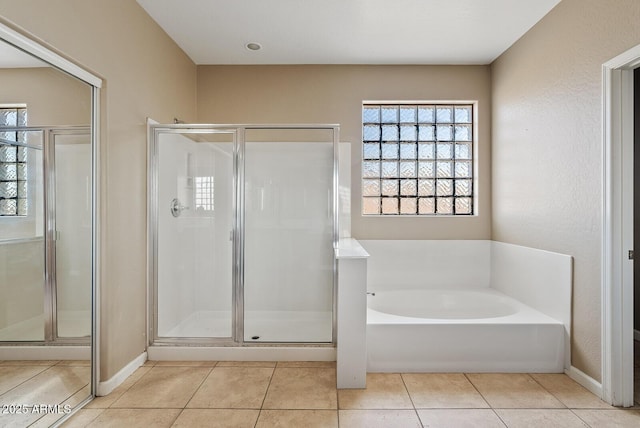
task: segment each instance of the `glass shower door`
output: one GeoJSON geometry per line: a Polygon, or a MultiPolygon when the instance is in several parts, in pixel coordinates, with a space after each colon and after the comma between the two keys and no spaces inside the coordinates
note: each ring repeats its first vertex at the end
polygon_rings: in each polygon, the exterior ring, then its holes
{"type": "Polygon", "coordinates": [[[50,139],[53,143],[53,155],[51,160],[54,165],[55,201],[55,310],[56,338],[88,338],[91,332],[91,302],[92,260],[92,162],[91,135],[87,130],[56,130],[52,132],[50,139]]]}
{"type": "Polygon", "coordinates": [[[235,131],[192,129],[161,129],[155,129],[152,151],[155,182],[153,209],[156,217],[156,228],[153,275],[155,275],[155,340],[169,339],[189,339],[233,338],[233,259],[234,161],[235,131]]]}
{"type": "Polygon", "coordinates": [[[333,131],[325,129],[247,129],[245,134],[244,163],[244,342],[310,342],[319,343],[332,341],[333,297],[333,255],[334,223],[333,212],[334,154],[333,131]]]}

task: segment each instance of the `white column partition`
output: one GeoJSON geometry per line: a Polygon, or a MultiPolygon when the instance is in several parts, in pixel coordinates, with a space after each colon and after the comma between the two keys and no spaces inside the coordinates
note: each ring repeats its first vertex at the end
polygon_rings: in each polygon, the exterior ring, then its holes
{"type": "Polygon", "coordinates": [[[367,289],[367,259],[369,255],[355,239],[341,239],[336,250],[336,256],[338,264],[337,311],[337,385],[338,389],[361,388],[366,388],[366,371],[367,349],[366,339],[367,307],[366,295],[367,289]]]}

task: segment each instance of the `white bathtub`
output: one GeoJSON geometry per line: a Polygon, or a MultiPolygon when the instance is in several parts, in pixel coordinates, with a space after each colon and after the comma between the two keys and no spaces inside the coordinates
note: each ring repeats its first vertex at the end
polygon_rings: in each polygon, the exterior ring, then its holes
{"type": "Polygon", "coordinates": [[[565,331],[563,323],[548,316],[496,290],[486,287],[475,287],[468,289],[436,289],[375,291],[375,296],[368,296],[367,323],[367,372],[562,372],[564,367],[565,331]]]}

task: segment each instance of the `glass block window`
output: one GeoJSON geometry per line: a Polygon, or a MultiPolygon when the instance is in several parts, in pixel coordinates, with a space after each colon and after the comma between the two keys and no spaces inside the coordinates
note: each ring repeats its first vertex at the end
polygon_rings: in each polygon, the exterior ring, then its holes
{"type": "Polygon", "coordinates": [[[362,215],[474,215],[473,163],[474,113],[472,104],[445,104],[427,103],[407,105],[401,104],[364,104],[362,112],[363,130],[362,175],[362,215]]]}
{"type": "Polygon", "coordinates": [[[27,187],[27,147],[9,144],[13,142],[24,143],[25,133],[15,130],[3,130],[2,127],[21,127],[27,125],[27,110],[23,107],[0,107],[0,216],[26,216],[28,210],[27,187]]]}
{"type": "Polygon", "coordinates": [[[196,211],[202,210],[207,211],[214,211],[214,178],[210,176],[199,176],[195,177],[195,192],[194,194],[196,211]]]}

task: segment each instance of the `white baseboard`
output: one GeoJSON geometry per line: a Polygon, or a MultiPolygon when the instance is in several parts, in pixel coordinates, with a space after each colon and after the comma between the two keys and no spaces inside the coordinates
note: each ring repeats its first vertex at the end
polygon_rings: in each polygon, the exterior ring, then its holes
{"type": "Polygon", "coordinates": [[[572,379],[584,387],[598,397],[602,399],[603,393],[602,384],[598,382],[594,379],[572,365],[570,368],[565,370],[565,374],[566,374],[572,379]]]}
{"type": "Polygon", "coordinates": [[[639,341],[640,341],[640,330],[634,329],[634,340],[639,341]]]}
{"type": "Polygon", "coordinates": [[[146,362],[148,353],[144,352],[130,362],[111,378],[106,381],[99,382],[97,389],[97,396],[103,396],[107,395],[117,387],[138,368],[146,362]]]}

